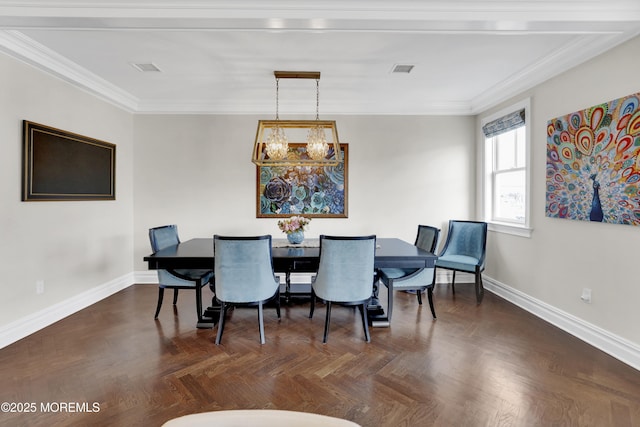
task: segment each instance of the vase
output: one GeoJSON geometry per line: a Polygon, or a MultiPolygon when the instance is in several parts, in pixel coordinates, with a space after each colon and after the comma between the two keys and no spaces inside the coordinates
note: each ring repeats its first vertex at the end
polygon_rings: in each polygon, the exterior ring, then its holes
{"type": "Polygon", "coordinates": [[[293,244],[299,244],[303,242],[304,238],[304,232],[302,231],[297,231],[287,234],[287,238],[290,243],[293,244]]]}

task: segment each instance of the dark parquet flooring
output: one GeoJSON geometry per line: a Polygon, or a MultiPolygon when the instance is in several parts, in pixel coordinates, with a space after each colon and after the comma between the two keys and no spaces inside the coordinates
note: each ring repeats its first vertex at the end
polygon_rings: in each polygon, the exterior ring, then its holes
{"type": "Polygon", "coordinates": [[[0,412],[0,426],[159,426],[166,420],[189,413],[235,409],[282,409],[317,413],[348,419],[365,426],[640,426],[640,372],[488,292],[481,306],[476,304],[472,285],[458,284],[454,298],[449,285],[439,284],[434,294],[438,320],[431,319],[428,303],[419,308],[415,295],[398,292],[391,328],[372,328],[372,343],[365,343],[358,312],[345,307],[334,306],[328,344],[322,344],[324,306],[319,303],[313,320],[308,318],[308,302],[294,302],[284,308],[279,322],[273,309],[265,309],[266,345],[259,345],[256,309],[235,309],[227,323],[221,346],[214,345],[215,330],[195,330],[193,293],[183,291],[174,310],[168,296],[157,321],[152,320],[158,289],[153,285],[134,285],[98,303],[0,350],[0,402],[10,402],[18,412],[0,412]]]}

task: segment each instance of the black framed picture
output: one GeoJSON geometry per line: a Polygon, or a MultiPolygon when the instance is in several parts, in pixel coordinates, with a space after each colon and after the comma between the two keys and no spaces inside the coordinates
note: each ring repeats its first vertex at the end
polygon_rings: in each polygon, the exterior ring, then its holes
{"type": "Polygon", "coordinates": [[[60,201],[83,200],[115,200],[115,172],[116,146],[113,144],[40,124],[23,120],[23,166],[22,201],[60,201]]]}

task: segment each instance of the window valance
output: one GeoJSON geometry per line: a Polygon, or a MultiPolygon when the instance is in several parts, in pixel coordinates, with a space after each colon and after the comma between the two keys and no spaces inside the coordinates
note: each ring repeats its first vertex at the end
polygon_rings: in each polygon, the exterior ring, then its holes
{"type": "Polygon", "coordinates": [[[489,138],[509,131],[525,125],[525,110],[523,109],[511,113],[485,124],[482,128],[484,134],[486,138],[489,138]]]}

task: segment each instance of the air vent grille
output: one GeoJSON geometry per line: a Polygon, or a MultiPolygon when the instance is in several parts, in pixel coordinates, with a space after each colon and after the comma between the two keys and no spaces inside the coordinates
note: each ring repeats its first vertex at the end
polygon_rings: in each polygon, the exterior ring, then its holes
{"type": "Polygon", "coordinates": [[[395,64],[392,70],[392,73],[405,73],[407,74],[411,72],[414,67],[414,65],[402,64],[395,64]]]}
{"type": "Polygon", "coordinates": [[[152,63],[132,63],[131,65],[137,69],[142,72],[158,72],[162,71],[154,64],[152,63]]]}

